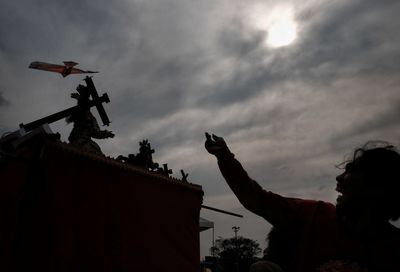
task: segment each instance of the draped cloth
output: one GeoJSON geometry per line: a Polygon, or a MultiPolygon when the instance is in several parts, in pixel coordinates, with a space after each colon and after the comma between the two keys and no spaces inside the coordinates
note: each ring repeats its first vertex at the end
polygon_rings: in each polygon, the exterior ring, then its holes
{"type": "Polygon", "coordinates": [[[99,271],[198,271],[200,258],[199,247],[199,215],[203,192],[200,186],[191,184],[156,174],[98,155],[58,142],[51,142],[41,139],[33,139],[20,148],[15,158],[10,158],[0,164],[0,271],[99,271]]]}

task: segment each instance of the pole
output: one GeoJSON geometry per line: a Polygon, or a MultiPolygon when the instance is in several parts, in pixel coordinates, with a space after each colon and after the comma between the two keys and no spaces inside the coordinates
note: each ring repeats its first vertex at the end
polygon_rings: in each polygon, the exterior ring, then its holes
{"type": "Polygon", "coordinates": [[[240,227],[234,226],[232,228],[235,234],[235,241],[237,241],[237,232],[239,231],[240,227]]]}
{"type": "Polygon", "coordinates": [[[201,205],[201,207],[207,209],[223,213],[238,217],[243,218],[243,215],[238,214],[230,212],[215,208],[209,206],[201,205]]]}
{"type": "Polygon", "coordinates": [[[238,230],[239,232],[240,227],[234,226],[232,228],[235,234],[235,267],[237,272],[239,272],[238,253],[238,250],[237,235],[238,230]]]}
{"type": "Polygon", "coordinates": [[[214,258],[215,254],[215,249],[214,251],[215,247],[215,240],[214,231],[214,227],[213,225],[212,232],[212,246],[213,250],[212,251],[212,255],[214,258]]]}
{"type": "MultiPolygon", "coordinates": [[[[59,112],[40,119],[24,125],[22,122],[19,126],[25,130],[27,132],[32,130],[44,124],[50,124],[57,121],[69,116],[70,115],[75,111],[78,110],[79,106],[75,106],[59,112]]],[[[106,103],[110,102],[109,98],[108,98],[107,94],[103,94],[102,96],[94,100],[90,101],[87,107],[88,108],[95,106],[104,102],[106,103]]]]}

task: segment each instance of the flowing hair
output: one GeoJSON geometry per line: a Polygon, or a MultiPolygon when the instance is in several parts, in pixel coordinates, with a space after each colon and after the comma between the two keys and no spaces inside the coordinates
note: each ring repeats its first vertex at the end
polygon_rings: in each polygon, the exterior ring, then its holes
{"type": "Polygon", "coordinates": [[[373,186],[370,188],[379,188],[382,193],[379,198],[381,211],[388,219],[397,220],[400,216],[400,155],[396,147],[388,142],[380,141],[369,141],[361,147],[355,149],[351,157],[338,165],[336,167],[343,169],[346,165],[351,164],[352,168],[364,174],[366,178],[366,186],[373,186]]]}

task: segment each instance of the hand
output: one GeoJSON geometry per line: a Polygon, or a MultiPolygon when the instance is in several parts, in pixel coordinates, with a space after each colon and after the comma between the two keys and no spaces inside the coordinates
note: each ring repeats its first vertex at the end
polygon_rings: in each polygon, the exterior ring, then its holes
{"type": "Polygon", "coordinates": [[[209,153],[218,157],[221,156],[228,154],[232,154],[231,153],[224,139],[213,134],[212,133],[212,137],[210,134],[206,132],[205,134],[206,138],[205,147],[206,149],[209,153]]]}
{"type": "Polygon", "coordinates": [[[109,131],[107,131],[108,133],[108,137],[110,138],[114,138],[115,134],[113,132],[109,131]]]}
{"type": "Polygon", "coordinates": [[[79,93],[71,93],[71,98],[75,99],[79,99],[80,95],[79,93]]]}

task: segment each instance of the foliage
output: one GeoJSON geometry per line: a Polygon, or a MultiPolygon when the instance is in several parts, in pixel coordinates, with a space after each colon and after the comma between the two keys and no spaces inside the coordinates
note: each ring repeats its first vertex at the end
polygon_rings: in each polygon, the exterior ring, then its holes
{"type": "Polygon", "coordinates": [[[219,237],[216,241],[215,246],[210,249],[219,260],[219,262],[223,269],[223,271],[236,272],[247,272],[251,264],[258,260],[257,255],[261,254],[261,249],[259,245],[256,241],[246,238],[239,236],[238,235],[237,239],[233,238],[223,239],[225,238],[219,237]]]}

